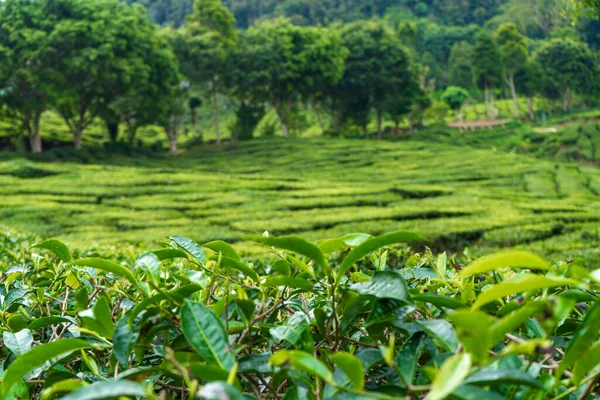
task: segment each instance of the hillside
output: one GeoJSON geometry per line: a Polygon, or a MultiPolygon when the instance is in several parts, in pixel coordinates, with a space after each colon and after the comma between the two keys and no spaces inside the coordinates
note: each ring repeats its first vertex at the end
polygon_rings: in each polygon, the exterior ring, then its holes
{"type": "Polygon", "coordinates": [[[0,163],[2,204],[0,214],[3,224],[13,228],[63,240],[75,246],[122,243],[146,244],[171,234],[186,235],[200,242],[221,239],[232,243],[249,255],[263,250],[245,241],[246,236],[267,231],[277,235],[295,234],[310,240],[340,236],[349,232],[366,232],[374,235],[396,230],[412,230],[428,236],[434,248],[461,251],[464,246],[478,246],[477,253],[505,247],[529,248],[555,259],[585,256],[591,261],[597,258],[600,173],[597,169],[490,150],[415,140],[364,144],[362,140],[271,139],[224,147],[197,148],[177,157],[135,158],[108,156],[76,162],[31,162],[13,156],[0,163]]]}
{"type": "MultiPolygon", "coordinates": [[[[289,17],[297,23],[304,25],[312,25],[325,24],[337,21],[349,21],[379,17],[386,15],[398,18],[418,17],[430,17],[448,25],[463,25],[473,23],[481,25],[499,13],[502,5],[509,0],[470,0],[458,2],[451,0],[288,0],[223,0],[222,2],[236,17],[238,27],[246,28],[258,19],[280,16],[289,17]]],[[[147,8],[152,19],[157,23],[164,24],[182,25],[185,21],[185,17],[192,12],[193,0],[125,0],[129,3],[140,3],[147,8]]]]}

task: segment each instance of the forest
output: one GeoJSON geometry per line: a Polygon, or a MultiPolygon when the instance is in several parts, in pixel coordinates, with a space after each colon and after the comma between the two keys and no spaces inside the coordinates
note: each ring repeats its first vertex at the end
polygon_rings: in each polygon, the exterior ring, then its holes
{"type": "Polygon", "coordinates": [[[567,112],[576,105],[593,106],[597,95],[597,21],[585,17],[573,21],[573,5],[557,0],[535,0],[524,5],[517,1],[411,2],[319,2],[303,1],[226,3],[208,0],[193,3],[158,1],[141,6],[109,1],[93,2],[63,0],[52,2],[9,1],[3,4],[1,38],[3,65],[1,90],[4,120],[11,122],[3,134],[5,146],[16,148],[22,135],[29,137],[27,147],[33,152],[43,151],[42,120],[46,112],[62,120],[75,148],[81,148],[88,127],[101,120],[109,142],[135,143],[138,130],[149,125],[162,128],[172,153],[177,153],[177,143],[184,132],[192,131],[198,142],[202,141],[198,110],[202,110],[200,121],[213,120],[210,129],[218,145],[225,130],[230,138],[244,140],[251,138],[260,124],[262,134],[300,135],[315,125],[324,135],[375,135],[381,139],[388,122],[394,132],[452,119],[463,120],[463,105],[485,103],[485,114],[476,113],[475,120],[499,118],[496,99],[510,99],[512,111],[502,117],[535,119],[558,111],[567,112]],[[224,112],[228,116],[225,128],[220,120],[224,112]],[[258,17],[250,18],[257,9],[262,10],[258,17]],[[164,25],[152,24],[147,15],[164,25]]]}
{"type": "Polygon", "coordinates": [[[0,399],[77,400],[594,400],[600,396],[600,1],[591,0],[0,0],[0,399]]]}

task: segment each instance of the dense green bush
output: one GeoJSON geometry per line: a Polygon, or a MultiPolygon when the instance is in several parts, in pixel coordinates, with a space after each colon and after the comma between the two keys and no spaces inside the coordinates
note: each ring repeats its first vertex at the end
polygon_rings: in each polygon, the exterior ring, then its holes
{"type": "Polygon", "coordinates": [[[375,237],[359,233],[313,244],[296,237],[254,237],[256,241],[270,248],[272,256],[252,262],[241,259],[231,246],[218,240],[201,246],[182,236],[172,236],[156,250],[134,258],[126,251],[115,252],[113,261],[101,258],[97,250],[72,255],[65,245],[53,239],[31,247],[27,239],[13,234],[0,235],[2,277],[0,326],[3,333],[3,374],[0,389],[3,398],[82,399],[132,398],[164,399],[179,398],[236,399],[250,398],[385,399],[391,398],[464,399],[493,399],[594,398],[599,369],[600,304],[597,299],[599,272],[586,269],[580,259],[551,265],[527,251],[502,253],[471,261],[467,253],[458,257],[433,256],[429,250],[416,254],[387,247],[400,242],[421,243],[425,239],[414,233],[398,232],[375,237]]]}

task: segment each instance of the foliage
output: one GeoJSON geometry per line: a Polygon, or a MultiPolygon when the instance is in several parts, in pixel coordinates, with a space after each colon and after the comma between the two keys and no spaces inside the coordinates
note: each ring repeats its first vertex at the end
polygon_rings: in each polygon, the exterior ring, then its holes
{"type": "Polygon", "coordinates": [[[427,239],[409,232],[397,232],[376,237],[360,233],[314,243],[292,236],[253,238],[271,249],[271,256],[251,262],[241,258],[232,246],[219,240],[200,245],[182,236],[171,236],[159,249],[114,261],[95,257],[93,252],[72,252],[60,241],[45,241],[32,248],[26,237],[2,235],[0,240],[10,248],[0,258],[4,284],[2,331],[4,342],[4,373],[0,389],[4,398],[108,399],[122,396],[155,399],[187,395],[191,398],[264,398],[277,394],[329,398],[470,398],[474,392],[501,398],[562,397],[574,392],[582,398],[594,397],[598,362],[596,344],[600,310],[597,300],[598,272],[584,268],[582,259],[552,265],[528,252],[497,253],[474,261],[462,256],[434,255],[428,250],[419,254],[388,247],[402,242],[422,243],[427,239]]]}
{"type": "Polygon", "coordinates": [[[51,81],[56,78],[52,65],[51,57],[52,47],[49,42],[49,33],[56,17],[44,10],[43,2],[13,1],[3,3],[0,15],[0,46],[2,58],[2,69],[0,86],[2,90],[1,103],[6,115],[26,132],[30,139],[30,146],[33,152],[40,152],[42,148],[40,133],[40,122],[42,113],[48,108],[52,88],[51,81]],[[33,58],[37,59],[35,63],[27,62],[33,58]]]}
{"type": "Polygon", "coordinates": [[[462,106],[469,97],[469,93],[464,89],[459,87],[449,86],[442,95],[442,100],[453,110],[460,110],[462,106]]]}
{"type": "Polygon", "coordinates": [[[566,39],[553,39],[542,46],[536,54],[537,60],[542,67],[548,83],[550,90],[555,90],[563,96],[569,96],[569,91],[580,92],[584,91],[590,87],[593,79],[595,68],[595,58],[589,49],[585,44],[566,39]]]}
{"type": "Polygon", "coordinates": [[[452,48],[448,63],[449,63],[448,80],[451,85],[465,88],[469,88],[473,86],[472,66],[471,62],[472,58],[473,46],[466,42],[461,42],[455,44],[452,48]]]}
{"type": "Polygon", "coordinates": [[[496,86],[500,83],[502,68],[502,61],[499,47],[495,38],[488,32],[484,31],[480,31],[475,38],[476,40],[472,55],[472,60],[474,81],[477,86],[481,88],[491,88],[496,86]]]}
{"type": "Polygon", "coordinates": [[[335,84],[343,74],[346,49],[340,45],[340,33],[332,28],[302,28],[295,26],[288,20],[279,19],[274,21],[266,22],[249,29],[242,40],[241,59],[250,63],[242,66],[244,85],[238,85],[252,100],[254,104],[265,102],[274,108],[279,118],[283,135],[288,136],[290,120],[299,100],[309,103],[314,100],[324,86],[335,84]]]}

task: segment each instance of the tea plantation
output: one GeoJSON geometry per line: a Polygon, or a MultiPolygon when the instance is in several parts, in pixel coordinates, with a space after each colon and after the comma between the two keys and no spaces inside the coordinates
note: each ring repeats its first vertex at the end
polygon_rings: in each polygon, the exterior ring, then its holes
{"type": "MultiPolygon", "coordinates": [[[[261,139],[246,143],[231,144],[221,148],[207,146],[190,150],[177,157],[125,157],[86,153],[70,156],[70,162],[37,162],[12,156],[0,161],[0,224],[19,231],[57,238],[79,249],[93,245],[133,244],[145,246],[170,234],[184,235],[201,243],[219,239],[235,245],[237,250],[246,255],[262,253],[264,248],[247,241],[246,236],[267,231],[274,235],[296,235],[312,241],[354,232],[365,232],[375,235],[398,230],[416,231],[428,237],[433,250],[461,251],[466,245],[479,254],[502,248],[526,248],[555,260],[581,256],[590,261],[599,260],[600,229],[600,170],[575,163],[567,163],[494,149],[489,146],[457,146],[444,143],[435,138],[390,142],[337,139],[261,139]]],[[[476,132],[462,135],[472,141],[500,133],[476,132]]]]}

